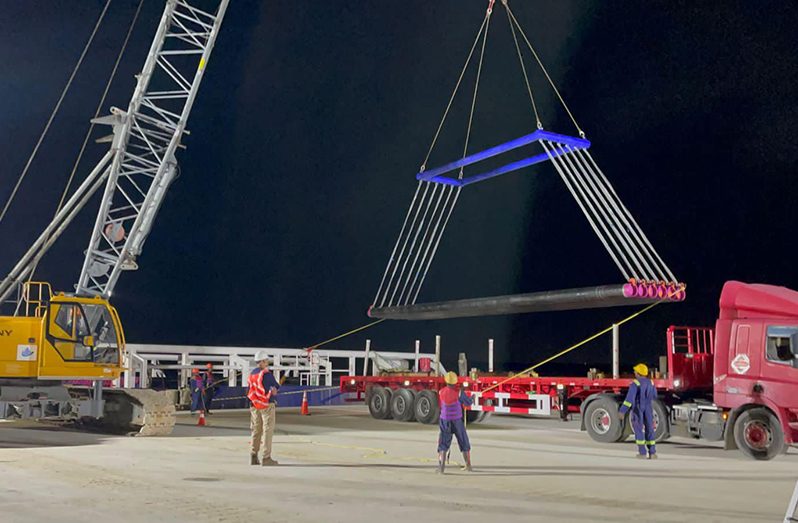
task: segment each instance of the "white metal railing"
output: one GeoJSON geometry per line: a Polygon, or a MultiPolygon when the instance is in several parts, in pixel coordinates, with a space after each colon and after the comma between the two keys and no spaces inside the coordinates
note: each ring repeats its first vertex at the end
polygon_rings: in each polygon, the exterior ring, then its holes
{"type": "Polygon", "coordinates": [[[270,367],[278,380],[284,375],[298,378],[303,385],[316,385],[333,386],[335,375],[354,375],[365,368],[366,357],[372,362],[377,359],[407,361],[409,369],[418,368],[418,360],[422,358],[434,359],[434,353],[358,350],[315,349],[309,352],[304,349],[288,348],[202,346],[185,345],[128,344],[125,363],[126,370],[120,380],[126,387],[149,387],[154,373],[161,373],[166,370],[178,370],[180,385],[187,383],[192,369],[211,361],[216,372],[221,371],[231,387],[243,385],[247,376],[255,365],[254,356],[257,351],[265,351],[273,363],[270,367]]]}

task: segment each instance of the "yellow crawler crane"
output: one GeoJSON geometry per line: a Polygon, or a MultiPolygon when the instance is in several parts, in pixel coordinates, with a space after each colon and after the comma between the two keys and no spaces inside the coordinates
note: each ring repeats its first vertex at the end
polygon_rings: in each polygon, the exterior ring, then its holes
{"type": "Polygon", "coordinates": [[[0,419],[42,419],[88,421],[116,432],[126,432],[141,435],[168,435],[173,430],[175,407],[168,393],[142,389],[102,388],[102,381],[118,379],[123,370],[124,332],[116,309],[106,299],[57,295],[53,296],[48,283],[31,282],[25,285],[15,316],[0,316],[0,419]],[[66,385],[62,382],[90,380],[96,384],[91,391],[66,385]]]}
{"type": "MultiPolygon", "coordinates": [[[[169,394],[143,389],[103,388],[103,381],[116,380],[124,370],[124,336],[119,317],[109,300],[122,272],[138,269],[138,259],[167,192],[178,173],[176,152],[185,146],[181,143],[190,113],[230,0],[166,0],[164,10],[133,94],[126,110],[112,106],[111,114],[92,120],[95,124],[111,126],[111,134],[97,141],[110,144],[110,149],[67,199],[66,189],[54,218],[0,284],[0,309],[11,305],[11,316],[0,316],[0,418],[41,418],[93,420],[115,429],[145,435],[168,435],[174,425],[174,405],[169,394]],[[71,222],[97,193],[101,194],[100,205],[73,295],[53,294],[49,284],[32,282],[38,263],[71,222]],[[80,388],[61,383],[88,380],[93,386],[80,388]],[[15,292],[18,300],[10,299],[15,292]]],[[[16,188],[0,215],[0,222],[16,192],[16,188]]],[[[136,10],[128,35],[139,17],[136,10]]],[[[95,28],[82,55],[92,43],[95,28]]],[[[22,183],[27,167],[22,172],[17,183],[22,183]]],[[[125,53],[126,39],[118,58],[125,53]]],[[[112,84],[113,72],[105,90],[112,84]]]]}

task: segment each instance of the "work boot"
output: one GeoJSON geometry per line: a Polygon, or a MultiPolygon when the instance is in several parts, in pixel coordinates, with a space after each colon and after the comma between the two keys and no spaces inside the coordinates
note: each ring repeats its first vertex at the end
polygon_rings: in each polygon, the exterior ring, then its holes
{"type": "Polygon", "coordinates": [[[646,459],[648,458],[647,455],[643,454],[637,454],[636,457],[638,459],[646,459]]]}
{"type": "Polygon", "coordinates": [[[260,461],[258,459],[258,458],[257,454],[251,454],[251,465],[259,465],[260,463],[260,461]]]}
{"type": "Polygon", "coordinates": [[[263,466],[275,466],[279,464],[276,460],[274,460],[270,457],[268,458],[264,458],[261,464],[263,466]]]}
{"type": "Polygon", "coordinates": [[[464,464],[461,468],[461,470],[465,471],[470,472],[473,470],[471,464],[470,455],[470,451],[466,451],[468,452],[463,452],[464,464]]]}
{"type": "Polygon", "coordinates": [[[444,452],[439,452],[439,460],[438,467],[436,470],[437,473],[444,474],[445,469],[446,453],[444,452]]]}
{"type": "Polygon", "coordinates": [[[649,459],[657,459],[658,457],[659,456],[655,453],[651,453],[650,455],[649,453],[649,459]]]}

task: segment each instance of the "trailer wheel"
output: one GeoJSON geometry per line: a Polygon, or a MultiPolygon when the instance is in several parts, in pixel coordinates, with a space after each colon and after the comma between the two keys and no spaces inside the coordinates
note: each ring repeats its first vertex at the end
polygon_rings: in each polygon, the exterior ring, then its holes
{"type": "Polygon", "coordinates": [[[670,438],[670,427],[668,411],[665,405],[660,400],[655,399],[652,403],[654,430],[654,441],[659,442],[664,441],[670,438]]]}
{"type": "MultiPolygon", "coordinates": [[[[654,441],[659,443],[667,440],[671,437],[669,415],[666,407],[659,399],[652,402],[654,433],[654,441]],[[666,420],[662,424],[660,420],[666,420]]],[[[631,415],[628,415],[625,420],[623,433],[621,437],[618,441],[625,441],[634,434],[631,415]]]]}
{"type": "Polygon", "coordinates": [[[758,460],[770,460],[783,452],[785,447],[784,436],[779,420],[773,413],[764,408],[752,408],[741,413],[736,420],[733,430],[735,441],[738,447],[746,456],[758,460]]]}
{"type": "Polygon", "coordinates": [[[390,406],[392,393],[391,389],[385,388],[381,386],[372,387],[368,404],[370,413],[374,419],[386,419],[390,417],[391,413],[390,406]]]}
{"type": "Polygon", "coordinates": [[[415,394],[412,390],[404,388],[400,388],[393,393],[390,404],[390,413],[394,420],[401,421],[413,421],[415,417],[414,407],[415,399],[415,394]]]}
{"type": "Polygon", "coordinates": [[[480,423],[486,419],[486,413],[483,411],[478,411],[466,410],[465,415],[466,423],[473,424],[480,423]]]}
{"type": "Polygon", "coordinates": [[[618,404],[613,398],[607,397],[600,397],[590,403],[585,412],[585,426],[588,433],[593,440],[605,443],[613,443],[619,441],[623,436],[623,427],[624,423],[618,417],[618,404]]]}
{"type": "Polygon", "coordinates": [[[417,394],[414,407],[415,416],[416,420],[424,424],[434,424],[438,422],[439,418],[439,407],[438,396],[434,391],[428,390],[422,390],[417,394]]]}

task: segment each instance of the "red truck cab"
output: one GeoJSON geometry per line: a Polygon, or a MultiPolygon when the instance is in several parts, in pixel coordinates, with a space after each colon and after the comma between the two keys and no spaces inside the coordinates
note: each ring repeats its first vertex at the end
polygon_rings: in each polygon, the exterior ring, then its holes
{"type": "Polygon", "coordinates": [[[798,443],[798,292],[778,286],[729,281],[724,285],[720,299],[720,312],[715,331],[717,349],[715,354],[713,395],[715,404],[728,412],[728,422],[725,438],[727,448],[737,447],[755,458],[768,459],[786,449],[788,445],[798,443]]]}

